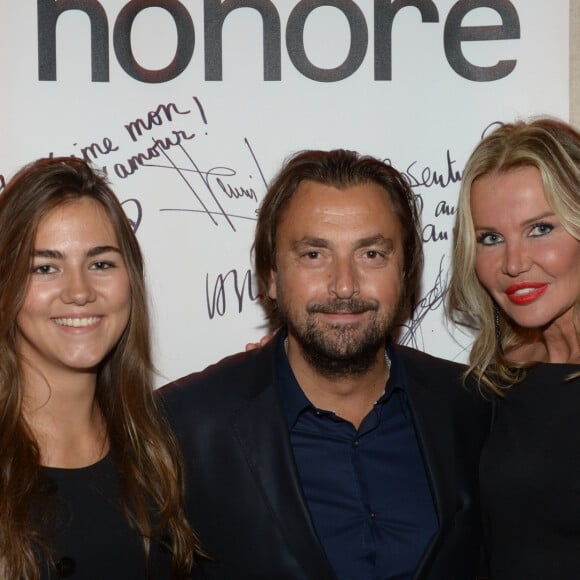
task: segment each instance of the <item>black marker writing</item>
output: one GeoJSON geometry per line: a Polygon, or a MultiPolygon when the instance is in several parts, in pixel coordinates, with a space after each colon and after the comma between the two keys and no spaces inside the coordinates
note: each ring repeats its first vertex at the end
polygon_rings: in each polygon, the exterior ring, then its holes
{"type": "Polygon", "coordinates": [[[228,289],[229,287],[229,295],[237,307],[238,314],[242,312],[245,299],[255,301],[259,296],[253,292],[251,270],[246,270],[243,276],[236,269],[232,269],[225,274],[219,274],[213,284],[213,289],[210,290],[209,274],[206,274],[206,299],[209,318],[213,319],[215,315],[222,316],[226,313],[227,305],[228,289]]]}
{"type": "Polygon", "coordinates": [[[135,142],[138,138],[142,136],[144,131],[150,131],[153,127],[162,125],[166,122],[173,122],[173,115],[185,115],[190,113],[190,110],[180,111],[175,103],[171,102],[166,104],[161,104],[154,110],[148,112],[145,120],[140,118],[135,119],[124,126],[131,139],[135,142]]]}
{"type": "Polygon", "coordinates": [[[457,160],[452,159],[450,153],[449,149],[446,150],[446,160],[447,164],[446,169],[442,172],[437,171],[426,165],[418,174],[416,166],[417,161],[413,161],[402,174],[406,177],[411,187],[428,187],[437,186],[443,188],[460,181],[462,177],[462,172],[455,170],[453,166],[457,160]]]}
{"type": "Polygon", "coordinates": [[[140,201],[134,198],[130,198],[125,200],[121,203],[132,227],[134,232],[137,232],[142,219],[142,207],[140,201]]]}
{"type": "Polygon", "coordinates": [[[153,146],[149,147],[144,151],[138,153],[128,158],[126,163],[116,163],[114,166],[114,172],[119,178],[124,179],[134,174],[140,167],[149,166],[147,161],[158,158],[172,148],[181,146],[183,141],[187,140],[191,140],[195,138],[195,134],[187,134],[181,130],[173,130],[171,136],[160,139],[158,138],[152,138],[153,146]]]}
{"type": "Polygon", "coordinates": [[[435,224],[429,223],[423,227],[422,234],[422,241],[425,243],[431,242],[448,241],[448,234],[446,230],[438,231],[435,224]]]}
{"type": "Polygon", "coordinates": [[[419,338],[421,324],[429,313],[438,309],[442,304],[447,292],[448,282],[448,274],[443,265],[445,258],[445,254],[441,258],[437,275],[433,286],[416,305],[412,315],[406,324],[401,325],[401,333],[399,337],[399,343],[423,350],[424,346],[419,338]]]}
{"type": "MultiPolygon", "coordinates": [[[[258,196],[254,188],[232,182],[234,178],[238,178],[238,173],[235,169],[225,166],[216,166],[208,168],[202,168],[189,152],[181,145],[180,148],[188,162],[188,165],[176,163],[167,151],[162,152],[170,165],[155,165],[154,167],[169,169],[176,171],[196,200],[199,207],[163,208],[159,211],[170,211],[204,213],[216,226],[220,224],[216,218],[222,216],[233,231],[237,231],[232,218],[256,220],[255,212],[258,205],[258,196]],[[227,211],[222,202],[222,197],[235,201],[249,200],[254,206],[254,211],[252,215],[243,215],[227,211]]],[[[264,184],[266,183],[262,170],[247,138],[244,140],[264,184]]]]}

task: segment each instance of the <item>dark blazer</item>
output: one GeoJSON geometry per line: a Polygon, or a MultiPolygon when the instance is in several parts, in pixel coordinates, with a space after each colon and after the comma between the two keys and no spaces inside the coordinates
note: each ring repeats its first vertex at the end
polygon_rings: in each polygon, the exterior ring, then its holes
{"type": "MultiPolygon", "coordinates": [[[[194,578],[229,580],[333,580],[335,576],[317,538],[301,488],[275,373],[275,340],[263,348],[229,357],[201,372],[187,376],[161,389],[170,420],[182,447],[186,465],[188,517],[214,561],[199,561],[194,578]]],[[[439,521],[439,529],[425,551],[414,577],[418,580],[475,580],[480,550],[480,529],[477,478],[480,449],[489,430],[490,406],[461,384],[462,366],[429,356],[412,349],[396,346],[404,376],[417,434],[434,498],[439,521]]]]}

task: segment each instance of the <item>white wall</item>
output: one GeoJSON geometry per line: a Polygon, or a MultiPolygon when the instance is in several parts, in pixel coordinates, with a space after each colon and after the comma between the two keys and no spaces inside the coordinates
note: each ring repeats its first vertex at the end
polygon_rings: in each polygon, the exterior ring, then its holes
{"type": "Polygon", "coordinates": [[[458,180],[468,154],[489,124],[539,114],[568,118],[569,56],[569,1],[560,0],[423,0],[418,8],[404,6],[392,20],[390,81],[375,79],[375,63],[389,58],[385,42],[375,52],[375,40],[389,38],[388,17],[374,14],[374,6],[391,6],[387,0],[337,0],[330,2],[299,0],[228,0],[234,11],[214,30],[219,0],[148,1],[77,0],[77,10],[64,11],[53,28],[39,10],[45,6],[48,15],[61,2],[23,0],[1,3],[0,68],[2,91],[0,110],[0,172],[6,180],[23,163],[48,154],[88,156],[107,171],[130,217],[138,222],[137,234],[145,252],[154,318],[159,384],[207,365],[262,335],[262,312],[254,300],[257,287],[246,279],[256,212],[266,187],[285,157],[301,148],[350,148],[386,159],[408,175],[423,204],[426,268],[417,319],[403,332],[403,341],[446,358],[465,360],[466,335],[453,339],[443,321],[441,304],[447,278],[458,180]],[[124,177],[130,158],[150,149],[152,158],[124,177]],[[219,70],[220,57],[214,47],[222,37],[222,80],[210,80],[219,70]],[[152,126],[140,135],[128,124],[139,119],[152,126]],[[270,24],[264,50],[262,13],[270,24]],[[513,61],[502,74],[493,68],[500,61],[513,61]],[[51,30],[56,30],[56,52],[51,56],[51,30]],[[129,68],[131,52],[137,65],[152,72],[129,68]],[[485,40],[458,40],[469,32],[485,40]],[[91,39],[97,68],[91,69],[91,39]],[[164,150],[155,139],[175,144],[164,150]],[[310,13],[301,28],[299,12],[310,13]],[[181,58],[173,69],[169,66],[176,54],[181,58]],[[297,55],[303,43],[306,61],[297,55]],[[91,19],[81,8],[95,11],[91,19]],[[280,35],[272,34],[279,20],[280,35]],[[227,195],[231,188],[242,196],[227,195]]]}

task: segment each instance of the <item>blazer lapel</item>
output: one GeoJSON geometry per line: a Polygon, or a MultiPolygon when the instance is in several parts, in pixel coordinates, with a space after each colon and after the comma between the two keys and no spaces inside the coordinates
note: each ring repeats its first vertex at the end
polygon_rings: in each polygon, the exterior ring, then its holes
{"type": "Polygon", "coordinates": [[[429,374],[429,369],[417,364],[417,361],[407,361],[405,354],[399,351],[401,358],[408,396],[416,432],[432,494],[439,523],[439,527],[426,549],[416,571],[414,578],[422,578],[424,573],[429,570],[431,561],[438,550],[438,545],[443,538],[449,522],[453,517],[457,508],[455,504],[456,492],[456,482],[452,481],[447,468],[453,438],[449,438],[446,431],[453,428],[452,422],[445,419],[448,415],[442,405],[446,404],[437,397],[439,390],[433,387],[433,382],[440,379],[429,374]]]}
{"type": "Polygon", "coordinates": [[[270,374],[269,384],[258,392],[243,409],[239,411],[234,419],[232,427],[255,478],[258,487],[265,498],[290,550],[303,567],[306,578],[329,579],[335,578],[316,535],[306,503],[303,496],[280,399],[276,384],[270,374]]]}

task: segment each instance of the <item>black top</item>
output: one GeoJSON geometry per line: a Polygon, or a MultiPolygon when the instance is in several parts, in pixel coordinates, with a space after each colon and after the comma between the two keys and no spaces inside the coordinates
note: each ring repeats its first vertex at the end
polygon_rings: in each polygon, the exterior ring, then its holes
{"type": "Polygon", "coordinates": [[[528,370],[525,382],[507,390],[505,398],[498,401],[496,421],[482,453],[480,472],[483,516],[490,566],[490,577],[494,580],[564,580],[580,578],[580,379],[564,380],[569,374],[580,370],[580,365],[542,364],[528,370]]]}
{"type": "MultiPolygon", "coordinates": [[[[89,580],[142,580],[146,578],[143,539],[131,528],[124,515],[120,497],[120,486],[112,457],[108,456],[93,465],[80,469],[42,468],[50,483],[53,492],[43,515],[46,522],[46,534],[56,567],[44,561],[40,575],[43,580],[62,578],[89,580]]],[[[152,541],[151,550],[150,579],[170,579],[170,558],[152,541]]]]}

